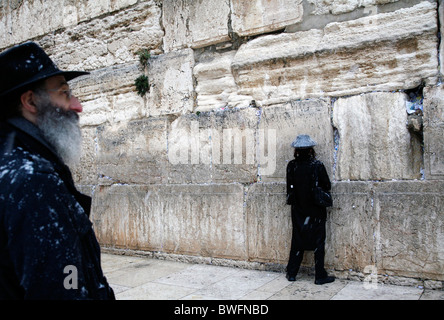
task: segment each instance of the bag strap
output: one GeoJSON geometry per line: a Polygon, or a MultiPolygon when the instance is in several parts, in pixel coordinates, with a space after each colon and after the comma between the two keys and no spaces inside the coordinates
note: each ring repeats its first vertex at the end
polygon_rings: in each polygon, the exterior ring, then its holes
{"type": "Polygon", "coordinates": [[[314,187],[318,187],[319,182],[318,181],[318,165],[315,161],[313,172],[313,177],[314,187]]]}

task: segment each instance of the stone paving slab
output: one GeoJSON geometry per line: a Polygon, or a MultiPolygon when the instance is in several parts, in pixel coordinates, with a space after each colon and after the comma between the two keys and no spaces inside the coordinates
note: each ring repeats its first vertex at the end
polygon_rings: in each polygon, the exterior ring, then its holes
{"type": "Polygon", "coordinates": [[[334,300],[419,300],[424,291],[423,289],[412,287],[402,286],[398,286],[382,284],[376,284],[374,287],[370,285],[367,289],[362,283],[358,282],[350,282],[331,299],[334,300]]]}
{"type": "Polygon", "coordinates": [[[399,286],[382,284],[368,287],[363,282],[337,279],[335,282],[323,285],[315,285],[313,277],[305,274],[299,275],[295,282],[289,282],[283,273],[253,270],[201,264],[189,264],[182,262],[161,260],[143,257],[136,257],[103,253],[102,258],[102,266],[104,273],[115,292],[117,300],[444,300],[444,291],[438,290],[425,290],[420,287],[399,286]]]}

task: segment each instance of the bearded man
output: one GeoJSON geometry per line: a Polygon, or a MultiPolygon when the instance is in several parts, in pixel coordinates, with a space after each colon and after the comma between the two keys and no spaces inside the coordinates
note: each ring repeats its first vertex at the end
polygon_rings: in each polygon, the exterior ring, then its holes
{"type": "Polygon", "coordinates": [[[88,72],[61,71],[37,44],[29,42],[9,49],[0,55],[0,237],[0,299],[114,299],[114,293],[103,274],[100,263],[100,249],[89,219],[92,198],[80,193],[75,187],[69,167],[79,164],[81,145],[81,133],[78,113],[82,112],[82,107],[78,99],[73,95],[67,82],[88,72]]]}

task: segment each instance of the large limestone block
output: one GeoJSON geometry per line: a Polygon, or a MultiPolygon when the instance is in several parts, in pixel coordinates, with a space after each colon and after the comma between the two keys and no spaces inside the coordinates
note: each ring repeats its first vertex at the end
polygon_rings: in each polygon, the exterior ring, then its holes
{"type": "Polygon", "coordinates": [[[194,55],[192,49],[185,49],[176,51],[153,57],[149,62],[148,71],[148,77],[150,85],[150,91],[147,95],[147,100],[149,116],[158,116],[163,114],[176,113],[183,114],[192,111],[194,107],[194,88],[193,81],[194,55]]]}
{"type": "Polygon", "coordinates": [[[137,3],[137,0],[100,0],[96,1],[80,0],[74,1],[70,0],[48,1],[2,1],[0,7],[0,25],[4,26],[4,31],[0,33],[0,48],[3,48],[62,28],[72,26],[84,21],[89,20],[108,13],[119,10],[137,3]]]}
{"type": "Polygon", "coordinates": [[[197,101],[196,112],[209,111],[222,108],[231,107],[237,107],[239,108],[246,107],[251,103],[252,97],[238,94],[238,89],[231,71],[231,64],[236,51],[231,51],[224,53],[217,53],[210,52],[205,55],[200,57],[194,68],[193,73],[197,83],[196,87],[197,101]]]}
{"type": "Polygon", "coordinates": [[[168,134],[168,157],[170,164],[170,183],[187,183],[192,182],[196,183],[211,182],[216,183],[239,182],[248,183],[256,180],[258,172],[258,161],[261,159],[257,153],[257,146],[261,143],[257,126],[259,117],[255,108],[248,108],[240,110],[226,110],[215,112],[203,112],[198,115],[194,114],[183,115],[172,122],[168,134]]]}
{"type": "Polygon", "coordinates": [[[336,180],[380,180],[403,179],[420,179],[421,154],[419,142],[409,132],[406,126],[407,118],[406,107],[406,95],[400,92],[394,93],[378,92],[338,99],[335,103],[333,110],[333,122],[339,133],[339,147],[337,153],[336,180]]]}
{"type": "Polygon", "coordinates": [[[77,78],[70,81],[70,86],[76,96],[82,101],[89,101],[103,95],[111,96],[114,94],[122,94],[130,92],[137,92],[134,83],[135,78],[142,72],[138,63],[130,63],[107,67],[93,71],[88,75],[77,78]]]}
{"type": "Polygon", "coordinates": [[[95,127],[87,127],[82,129],[82,147],[80,163],[77,167],[71,169],[74,181],[78,185],[97,185],[98,180],[97,169],[96,142],[97,133],[95,127]]]}
{"type": "Polygon", "coordinates": [[[83,126],[95,126],[108,123],[111,124],[144,118],[149,113],[144,99],[137,95],[134,83],[135,79],[142,73],[139,68],[138,64],[130,63],[92,71],[90,75],[78,78],[70,82],[71,87],[75,96],[79,98],[84,108],[83,112],[80,116],[80,124],[83,126]]]}
{"type": "Polygon", "coordinates": [[[167,138],[167,133],[169,122],[168,118],[148,118],[148,119],[126,122],[110,126],[99,126],[97,129],[98,133],[97,142],[97,165],[100,184],[110,184],[114,183],[135,184],[167,183],[168,179],[167,138]]]}
{"type": "Polygon", "coordinates": [[[230,13],[230,5],[228,1],[212,0],[201,1],[185,0],[163,0],[163,12],[162,19],[165,30],[164,45],[165,52],[188,47],[195,48],[202,47],[229,40],[228,22],[230,13]]]}
{"type": "Polygon", "coordinates": [[[257,0],[252,1],[232,0],[231,2],[232,12],[232,16],[231,14],[233,32],[237,33],[241,36],[247,36],[271,32],[284,28],[289,25],[297,23],[302,20],[303,11],[302,0],[279,0],[275,1],[257,0]]]}
{"type": "Polygon", "coordinates": [[[437,87],[426,87],[424,90],[424,104],[423,108],[424,114],[424,145],[425,179],[444,179],[444,112],[444,100],[443,95],[444,93],[443,86],[437,87]]]}
{"type": "Polygon", "coordinates": [[[177,118],[171,123],[168,133],[168,142],[169,180],[170,183],[208,183],[212,182],[212,166],[213,158],[217,157],[216,148],[213,152],[213,144],[220,142],[212,140],[213,125],[212,127],[213,119],[209,114],[203,114],[198,117],[193,114],[188,114],[177,118]]]}
{"type": "Polygon", "coordinates": [[[140,186],[131,186],[115,185],[107,187],[102,186],[96,189],[93,207],[93,220],[97,236],[101,245],[113,247],[165,252],[169,253],[244,260],[247,259],[246,231],[246,224],[243,207],[243,186],[238,184],[227,184],[223,185],[180,185],[170,186],[162,185],[140,186]]]}
{"type": "Polygon", "coordinates": [[[254,261],[278,263],[283,264],[287,263],[291,245],[291,238],[292,228],[290,206],[285,204],[286,196],[285,183],[258,183],[250,186],[247,191],[246,200],[247,231],[248,235],[248,256],[250,260],[254,261]]]}
{"type": "Polygon", "coordinates": [[[337,15],[353,11],[360,7],[364,7],[371,8],[376,7],[376,5],[381,5],[396,2],[400,0],[307,0],[307,2],[313,6],[313,10],[312,14],[317,15],[330,14],[337,15]]]}
{"type": "Polygon", "coordinates": [[[330,23],[322,30],[315,29],[289,34],[270,35],[257,38],[241,46],[233,60],[232,66],[234,78],[239,88],[239,94],[250,95],[262,105],[284,102],[302,98],[326,96],[343,96],[378,90],[391,90],[413,88],[424,82],[432,84],[437,81],[437,14],[435,3],[423,2],[415,6],[389,13],[383,13],[346,22],[330,23]]]}
{"type": "Polygon", "coordinates": [[[379,227],[375,232],[378,272],[383,274],[430,279],[444,281],[444,250],[443,246],[444,240],[444,185],[442,181],[427,182],[423,181],[411,181],[409,182],[389,182],[375,185],[375,213],[379,222],[379,227]]]}
{"type": "Polygon", "coordinates": [[[272,151],[275,156],[275,169],[273,173],[268,175],[261,175],[262,181],[285,181],[286,175],[286,168],[290,160],[294,159],[294,149],[291,144],[299,134],[309,134],[317,143],[315,150],[317,154],[317,158],[323,162],[332,181],[333,177],[333,152],[334,148],[333,133],[333,128],[331,125],[331,110],[330,99],[324,99],[315,99],[292,101],[285,104],[263,108],[261,116],[260,128],[266,131],[275,130],[276,134],[275,150],[270,150],[268,152],[272,151]]]}
{"type": "Polygon", "coordinates": [[[56,33],[51,33],[37,40],[61,69],[72,70],[92,70],[137,61],[137,52],[142,49],[147,49],[155,53],[162,53],[161,46],[164,33],[159,21],[161,10],[154,1],[145,1],[135,6],[115,12],[111,15],[96,18],[62,30],[56,33]]]}
{"type": "Polygon", "coordinates": [[[191,48],[156,56],[150,60],[147,72],[150,90],[143,99],[136,93],[135,80],[144,73],[139,63],[128,63],[96,70],[90,75],[73,80],[71,84],[74,94],[83,102],[85,111],[81,118],[81,125],[100,125],[107,122],[116,123],[140,119],[149,116],[159,116],[167,114],[182,114],[192,111],[194,107],[194,95],[193,78],[194,56],[191,48]]]}
{"type": "Polygon", "coordinates": [[[372,184],[368,182],[337,182],[332,185],[333,206],[328,210],[327,223],[327,234],[325,263],[329,268],[333,268],[338,271],[343,270],[347,271],[350,269],[357,271],[363,271],[367,265],[375,265],[375,244],[374,233],[378,222],[373,210],[372,189],[372,184]]]}

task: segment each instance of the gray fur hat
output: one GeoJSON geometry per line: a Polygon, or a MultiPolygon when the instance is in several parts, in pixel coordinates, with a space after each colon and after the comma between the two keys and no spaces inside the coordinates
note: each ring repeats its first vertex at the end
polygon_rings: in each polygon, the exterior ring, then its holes
{"type": "Polygon", "coordinates": [[[300,135],[292,142],[291,146],[295,148],[310,148],[316,146],[316,142],[308,135],[300,135]]]}

